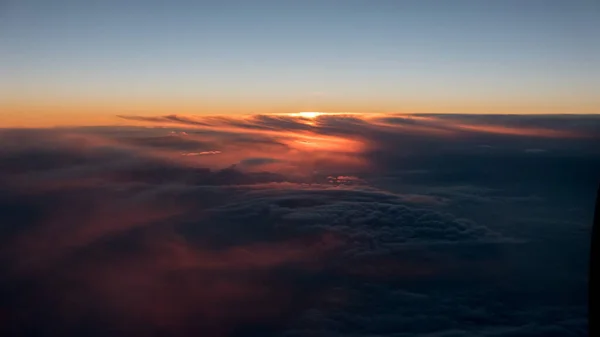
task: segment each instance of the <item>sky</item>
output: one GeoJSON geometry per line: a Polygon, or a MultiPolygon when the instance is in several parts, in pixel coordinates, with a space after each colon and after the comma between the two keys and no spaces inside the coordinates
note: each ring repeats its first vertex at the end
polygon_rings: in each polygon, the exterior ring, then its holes
{"type": "Polygon", "coordinates": [[[0,107],[3,111],[0,123],[9,126],[115,123],[117,114],[163,115],[168,114],[230,114],[283,113],[305,111],[345,112],[460,113],[514,113],[529,114],[562,113],[587,114],[600,112],[600,67],[600,4],[594,0],[460,1],[329,1],[141,1],[5,0],[0,6],[0,107]]]}

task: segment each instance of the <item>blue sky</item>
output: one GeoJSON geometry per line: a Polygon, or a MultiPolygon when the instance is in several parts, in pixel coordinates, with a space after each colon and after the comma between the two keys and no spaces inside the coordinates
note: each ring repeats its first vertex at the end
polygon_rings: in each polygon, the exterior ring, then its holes
{"type": "Polygon", "coordinates": [[[600,80],[600,5],[594,1],[306,1],[71,1],[8,0],[3,5],[0,24],[1,89],[15,105],[36,102],[69,104],[111,102],[118,106],[142,102],[166,107],[181,105],[197,107],[199,112],[271,112],[275,110],[449,112],[598,113],[600,80]]]}

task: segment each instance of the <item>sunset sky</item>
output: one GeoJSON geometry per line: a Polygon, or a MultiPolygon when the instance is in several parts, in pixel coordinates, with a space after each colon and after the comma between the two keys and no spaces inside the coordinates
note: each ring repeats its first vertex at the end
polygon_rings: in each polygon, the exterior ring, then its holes
{"type": "Polygon", "coordinates": [[[421,1],[328,1],[143,1],[7,0],[0,8],[0,126],[37,126],[123,123],[114,115],[123,114],[163,115],[168,114],[262,114],[307,111],[383,113],[521,113],[525,114],[564,113],[587,114],[600,112],[600,3],[592,0],[421,1]]]}
{"type": "Polygon", "coordinates": [[[531,337],[600,335],[588,331],[588,279],[591,232],[600,166],[600,0],[0,0],[0,337],[193,337],[376,337],[531,337]]]}

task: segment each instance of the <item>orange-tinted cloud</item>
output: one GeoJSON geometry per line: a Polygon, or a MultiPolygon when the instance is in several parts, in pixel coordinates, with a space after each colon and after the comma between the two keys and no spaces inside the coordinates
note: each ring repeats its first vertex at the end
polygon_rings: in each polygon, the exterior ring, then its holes
{"type": "MultiPolygon", "coordinates": [[[[282,240],[257,242],[217,247],[191,240],[177,233],[172,222],[183,215],[199,226],[204,226],[200,202],[182,203],[135,189],[122,192],[103,189],[103,185],[75,185],[71,190],[58,186],[34,190],[27,187],[28,198],[37,197],[55,207],[41,210],[43,217],[23,230],[0,253],[1,261],[8,264],[11,278],[23,279],[37,286],[31,292],[42,299],[37,305],[50,302],[57,331],[69,332],[91,314],[99,323],[128,335],[139,336],[157,333],[165,333],[172,336],[186,336],[201,333],[206,336],[227,336],[240,326],[283,321],[308,299],[299,292],[298,286],[288,281],[283,270],[291,268],[297,272],[311,273],[325,266],[328,255],[344,243],[339,238],[328,234],[305,236],[282,240]]],[[[21,308],[19,315],[29,315],[27,308],[21,308]]]]}
{"type": "Polygon", "coordinates": [[[116,324],[122,329],[131,329],[130,333],[139,334],[153,328],[174,335],[184,335],[190,331],[203,332],[208,336],[226,335],[231,332],[227,330],[239,324],[276,319],[292,307],[295,295],[291,287],[270,274],[279,266],[297,263],[317,266],[322,255],[335,246],[330,240],[320,243],[282,242],[271,244],[259,244],[216,251],[193,247],[180,238],[162,233],[160,237],[149,237],[137,253],[112,258],[108,255],[104,261],[93,261],[93,265],[78,268],[68,273],[68,277],[79,285],[67,293],[63,303],[67,312],[77,309],[68,305],[73,295],[97,311],[108,312],[114,322],[123,322],[124,325],[116,324]]]}
{"type": "Polygon", "coordinates": [[[498,125],[474,124],[457,123],[455,124],[450,124],[450,126],[460,130],[476,131],[477,132],[517,136],[527,136],[551,138],[573,138],[584,137],[586,136],[576,132],[564,131],[540,128],[520,127],[511,127],[498,125]]]}

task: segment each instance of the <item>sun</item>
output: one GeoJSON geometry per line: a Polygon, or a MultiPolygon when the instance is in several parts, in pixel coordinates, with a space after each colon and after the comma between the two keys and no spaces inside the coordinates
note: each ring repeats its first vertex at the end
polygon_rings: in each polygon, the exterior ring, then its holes
{"type": "Polygon", "coordinates": [[[290,115],[295,116],[312,119],[317,117],[323,114],[324,113],[318,112],[298,112],[290,115]]]}

